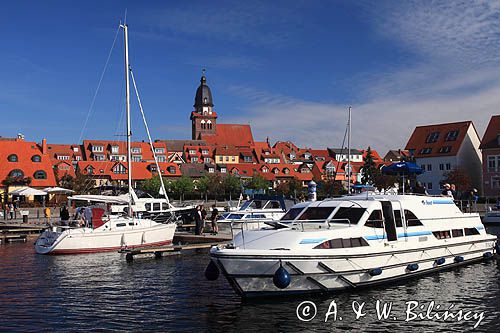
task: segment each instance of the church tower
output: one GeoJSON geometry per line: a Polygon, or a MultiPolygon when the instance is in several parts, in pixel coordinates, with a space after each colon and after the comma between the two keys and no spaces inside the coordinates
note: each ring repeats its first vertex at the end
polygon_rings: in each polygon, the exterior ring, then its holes
{"type": "Polygon", "coordinates": [[[216,122],[217,116],[213,109],[213,101],[211,91],[206,82],[205,72],[204,69],[200,81],[200,85],[197,89],[195,97],[194,110],[191,114],[190,118],[192,122],[192,140],[198,140],[202,139],[202,135],[212,135],[216,134],[216,122]]]}

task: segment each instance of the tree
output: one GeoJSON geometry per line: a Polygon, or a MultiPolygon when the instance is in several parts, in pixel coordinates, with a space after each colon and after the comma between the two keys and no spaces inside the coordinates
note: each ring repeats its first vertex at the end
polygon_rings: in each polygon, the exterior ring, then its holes
{"type": "Polygon", "coordinates": [[[325,197],[330,197],[342,195],[347,193],[346,189],[342,186],[342,181],[330,179],[327,180],[318,182],[318,196],[325,197]]]}
{"type": "Polygon", "coordinates": [[[442,182],[445,183],[451,184],[455,184],[456,188],[456,190],[462,192],[470,190],[471,186],[471,180],[468,174],[462,169],[454,169],[450,171],[443,174],[444,178],[442,182]]]}
{"type": "Polygon", "coordinates": [[[220,193],[224,190],[223,184],[223,180],[220,174],[213,173],[209,173],[204,176],[197,181],[197,188],[199,192],[205,194],[205,201],[208,201],[208,195],[210,194],[215,196],[220,193]]]}
{"type": "Polygon", "coordinates": [[[138,187],[142,190],[146,192],[156,198],[159,194],[159,192],[161,185],[159,177],[156,176],[149,179],[144,180],[140,182],[139,181],[138,187]]]}
{"type": "Polygon", "coordinates": [[[180,201],[184,200],[184,195],[193,192],[194,188],[193,178],[183,175],[176,180],[172,182],[171,183],[171,188],[174,194],[179,196],[180,200],[180,201]]]}
{"type": "Polygon", "coordinates": [[[361,168],[362,175],[361,182],[361,183],[365,185],[368,184],[374,184],[376,179],[380,173],[380,171],[377,167],[373,159],[373,156],[371,151],[371,147],[369,146],[366,151],[366,155],[364,158],[364,164],[361,168]]]}
{"type": "Polygon", "coordinates": [[[245,187],[245,188],[250,189],[257,191],[262,190],[267,190],[269,187],[269,181],[268,181],[260,175],[258,174],[254,174],[254,175],[250,180],[246,182],[245,187]]]}
{"type": "Polygon", "coordinates": [[[68,184],[72,186],[70,187],[74,192],[75,190],[75,194],[86,194],[88,193],[90,189],[94,187],[94,181],[90,175],[86,175],[82,173],[78,168],[75,172],[75,177],[68,176],[72,178],[72,179],[67,178],[68,184]]]}
{"type": "Polygon", "coordinates": [[[232,196],[233,194],[237,194],[241,192],[241,188],[242,186],[240,178],[231,174],[227,174],[224,178],[223,180],[223,184],[224,192],[227,192],[229,195],[229,199],[232,200],[232,196]]]}

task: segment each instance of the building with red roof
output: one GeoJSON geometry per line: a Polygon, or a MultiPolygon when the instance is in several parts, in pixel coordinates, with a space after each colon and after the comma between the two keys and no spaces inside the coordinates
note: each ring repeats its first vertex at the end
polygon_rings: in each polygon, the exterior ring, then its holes
{"type": "Polygon", "coordinates": [[[0,179],[1,181],[0,190],[3,200],[7,199],[6,194],[16,188],[24,186],[28,186],[40,189],[47,187],[57,186],[52,165],[45,138],[40,145],[35,142],[25,141],[21,135],[17,138],[0,138],[0,179]]]}
{"type": "Polygon", "coordinates": [[[405,147],[416,161],[425,171],[423,174],[418,176],[418,180],[424,184],[430,194],[440,194],[442,190],[443,181],[447,172],[457,169],[466,173],[471,179],[472,186],[481,191],[482,187],[481,175],[482,163],[482,158],[479,151],[480,139],[474,126],[471,120],[461,122],[449,123],[421,126],[416,127],[409,139],[405,147]]]}
{"type": "Polygon", "coordinates": [[[483,167],[482,165],[483,186],[484,195],[497,197],[500,196],[500,115],[491,116],[489,123],[482,139],[480,147],[482,153],[483,167]]]}

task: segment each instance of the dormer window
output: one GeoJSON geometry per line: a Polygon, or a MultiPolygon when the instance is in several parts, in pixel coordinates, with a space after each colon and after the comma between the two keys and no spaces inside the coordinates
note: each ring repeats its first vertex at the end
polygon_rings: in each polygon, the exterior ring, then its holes
{"type": "Polygon", "coordinates": [[[457,137],[458,139],[459,131],[457,130],[453,130],[455,131],[449,131],[446,136],[445,141],[456,141],[457,137]]]}
{"type": "Polygon", "coordinates": [[[164,148],[154,148],[154,152],[157,154],[164,154],[165,151],[164,148]]]}
{"type": "Polygon", "coordinates": [[[439,137],[440,132],[433,132],[429,134],[426,139],[426,143],[433,143],[437,141],[439,137]]]}
{"type": "Polygon", "coordinates": [[[90,165],[87,169],[87,173],[90,175],[92,175],[94,172],[94,168],[91,166],[90,165]]]}
{"type": "Polygon", "coordinates": [[[19,178],[24,177],[24,175],[23,171],[19,169],[14,169],[16,170],[12,170],[9,174],[9,176],[15,178],[19,178]]]}
{"type": "Polygon", "coordinates": [[[35,172],[33,176],[35,180],[36,179],[47,179],[47,175],[45,171],[41,170],[39,170],[35,172]]]}
{"type": "Polygon", "coordinates": [[[196,154],[196,150],[192,149],[189,149],[189,154],[192,155],[196,154]]]}
{"type": "Polygon", "coordinates": [[[289,174],[290,172],[291,171],[287,168],[284,168],[283,171],[285,174],[289,174]]]}
{"type": "Polygon", "coordinates": [[[215,172],[215,168],[213,167],[209,167],[208,170],[209,173],[214,173],[215,172]]]}
{"type": "Polygon", "coordinates": [[[210,152],[206,149],[202,149],[202,154],[204,155],[208,155],[209,153],[210,152]]]}
{"type": "Polygon", "coordinates": [[[432,152],[432,148],[423,148],[420,150],[420,154],[426,155],[424,154],[430,154],[432,152]]]}
{"type": "Polygon", "coordinates": [[[141,148],[133,147],[135,148],[131,148],[131,153],[134,154],[140,154],[141,152],[141,148]]]}
{"type": "Polygon", "coordinates": [[[174,174],[175,174],[176,170],[177,169],[173,166],[169,166],[171,167],[167,167],[169,168],[167,169],[169,173],[174,174]]]}
{"type": "Polygon", "coordinates": [[[102,146],[92,146],[92,152],[102,152],[104,151],[104,147],[102,146]]]}
{"type": "Polygon", "coordinates": [[[220,172],[222,173],[226,173],[227,172],[227,168],[223,167],[221,167],[220,172]]]}
{"type": "Polygon", "coordinates": [[[451,150],[451,146],[444,146],[445,147],[441,147],[439,150],[439,153],[449,153],[451,150]]]}
{"type": "Polygon", "coordinates": [[[119,164],[114,167],[113,172],[116,174],[122,174],[126,173],[126,168],[121,164],[119,164]]]}
{"type": "Polygon", "coordinates": [[[13,154],[9,155],[7,159],[8,159],[9,162],[18,162],[18,156],[16,154],[13,154]]]}
{"type": "Polygon", "coordinates": [[[32,156],[31,160],[36,163],[42,162],[41,161],[41,156],[39,155],[36,155],[32,156]]]}
{"type": "Polygon", "coordinates": [[[114,146],[111,147],[111,152],[116,154],[117,153],[119,152],[119,146],[114,145],[114,146]]]}
{"type": "Polygon", "coordinates": [[[262,168],[262,172],[264,173],[268,173],[269,169],[267,167],[263,167],[265,168],[262,168]]]}

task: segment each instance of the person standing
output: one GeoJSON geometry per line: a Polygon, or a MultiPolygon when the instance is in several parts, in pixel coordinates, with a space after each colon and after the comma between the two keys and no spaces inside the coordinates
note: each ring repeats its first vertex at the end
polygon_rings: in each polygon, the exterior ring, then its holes
{"type": "Polygon", "coordinates": [[[60,217],[62,225],[68,226],[68,221],[70,217],[69,211],[68,210],[66,206],[67,205],[63,205],[60,211],[60,217]]]}
{"type": "Polygon", "coordinates": [[[201,206],[197,206],[196,209],[194,219],[195,217],[195,235],[200,235],[201,233],[202,223],[201,206]]]}
{"type": "Polygon", "coordinates": [[[218,228],[217,221],[219,214],[219,212],[215,204],[212,207],[211,221],[212,231],[213,234],[216,235],[218,234],[218,228]]]}
{"type": "Polygon", "coordinates": [[[207,212],[204,207],[203,205],[200,206],[201,222],[201,227],[200,234],[203,235],[204,233],[205,225],[205,221],[207,216],[207,212]]]}
{"type": "Polygon", "coordinates": [[[444,196],[453,197],[451,189],[450,184],[446,183],[443,186],[443,190],[441,194],[444,196]]]}
{"type": "Polygon", "coordinates": [[[45,207],[44,210],[44,215],[46,222],[47,225],[50,225],[51,223],[51,211],[49,207],[45,207]]]}

